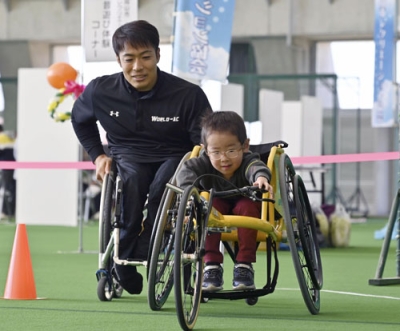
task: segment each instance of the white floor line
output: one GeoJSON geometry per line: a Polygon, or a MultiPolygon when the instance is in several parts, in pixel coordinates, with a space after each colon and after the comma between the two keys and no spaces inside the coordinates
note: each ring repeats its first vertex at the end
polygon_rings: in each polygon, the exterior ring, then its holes
{"type": "MultiPolygon", "coordinates": [[[[400,300],[400,297],[384,296],[368,294],[357,293],[351,292],[338,291],[326,290],[321,290],[321,292],[333,293],[338,294],[349,295],[356,296],[369,297],[385,299],[396,300],[400,300]]],[[[277,290],[288,290],[299,291],[299,289],[291,288],[277,288],[277,290]]]]}

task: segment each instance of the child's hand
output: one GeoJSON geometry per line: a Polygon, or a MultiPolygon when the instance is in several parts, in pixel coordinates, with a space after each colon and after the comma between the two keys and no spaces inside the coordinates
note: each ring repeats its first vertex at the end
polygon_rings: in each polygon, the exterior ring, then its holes
{"type": "Polygon", "coordinates": [[[273,192],[273,188],[269,183],[267,179],[267,178],[261,176],[256,179],[256,180],[253,184],[253,186],[256,186],[260,188],[260,189],[264,189],[270,193],[270,198],[273,198],[274,193],[273,192]]]}

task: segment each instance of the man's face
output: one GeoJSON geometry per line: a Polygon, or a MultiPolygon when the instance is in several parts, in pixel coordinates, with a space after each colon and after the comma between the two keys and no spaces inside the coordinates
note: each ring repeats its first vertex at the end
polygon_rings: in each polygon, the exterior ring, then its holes
{"type": "Polygon", "coordinates": [[[155,50],[153,47],[149,46],[135,48],[128,44],[126,44],[124,50],[120,52],[117,60],[121,67],[125,78],[133,87],[139,91],[143,92],[151,90],[157,82],[157,67],[160,57],[160,53],[159,49],[155,50]]]}

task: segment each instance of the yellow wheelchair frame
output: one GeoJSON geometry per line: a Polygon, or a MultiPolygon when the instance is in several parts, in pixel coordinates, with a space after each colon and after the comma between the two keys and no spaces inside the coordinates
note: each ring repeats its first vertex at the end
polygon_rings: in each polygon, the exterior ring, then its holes
{"type": "MultiPolygon", "coordinates": [[[[274,201],[268,198],[269,193],[262,193],[262,209],[260,218],[234,215],[223,215],[212,207],[213,196],[231,195],[235,192],[255,199],[249,187],[222,192],[208,191],[201,191],[193,185],[183,190],[176,186],[175,175],[179,172],[179,167],[165,190],[154,227],[151,244],[152,250],[148,263],[148,302],[152,310],[160,310],[166,301],[173,287],[175,291],[176,312],[182,330],[191,330],[195,325],[201,303],[211,298],[228,299],[245,299],[249,305],[255,304],[259,297],[273,292],[276,285],[279,269],[276,244],[284,241],[288,242],[298,281],[306,306],[311,314],[318,314],[320,309],[320,291],[323,282],[321,258],[317,241],[315,222],[303,181],[295,171],[290,159],[284,152],[283,148],[287,146],[283,141],[277,143],[254,146],[250,149],[255,152],[261,151],[262,159],[266,159],[272,174],[271,183],[274,189],[274,201]],[[237,241],[236,227],[250,228],[258,230],[257,240],[266,242],[267,268],[267,280],[264,288],[252,290],[224,290],[212,293],[202,291],[204,246],[207,232],[211,230],[222,232],[222,241],[234,261],[235,253],[226,242],[237,241]],[[272,273],[272,261],[276,263],[272,273]],[[263,149],[268,149],[267,154],[263,149]]],[[[200,147],[196,146],[193,151],[185,156],[182,161],[199,155],[200,147]]]]}

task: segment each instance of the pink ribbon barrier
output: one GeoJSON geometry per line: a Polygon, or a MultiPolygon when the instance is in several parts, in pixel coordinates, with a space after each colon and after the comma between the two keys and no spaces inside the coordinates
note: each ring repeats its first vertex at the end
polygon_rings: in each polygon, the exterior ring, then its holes
{"type": "MultiPolygon", "coordinates": [[[[298,157],[291,157],[291,160],[294,165],[315,164],[343,163],[376,161],[399,160],[400,156],[400,152],[382,152],[378,153],[370,153],[348,154],[314,156],[298,157]]],[[[95,170],[95,166],[91,161],[71,162],[37,162],[15,161],[0,161],[0,169],[8,170],[11,169],[64,169],[87,170],[95,170]]]]}
{"type": "Polygon", "coordinates": [[[366,153],[350,154],[328,155],[318,156],[296,157],[292,157],[290,158],[293,164],[311,164],[318,163],[322,164],[337,163],[363,162],[374,161],[399,160],[400,156],[400,152],[382,152],[378,153],[366,153]]]}
{"type": "Polygon", "coordinates": [[[14,161],[0,161],[0,169],[6,170],[7,169],[64,169],[87,170],[95,170],[95,166],[92,162],[88,161],[74,162],[36,162],[14,161]]]}

